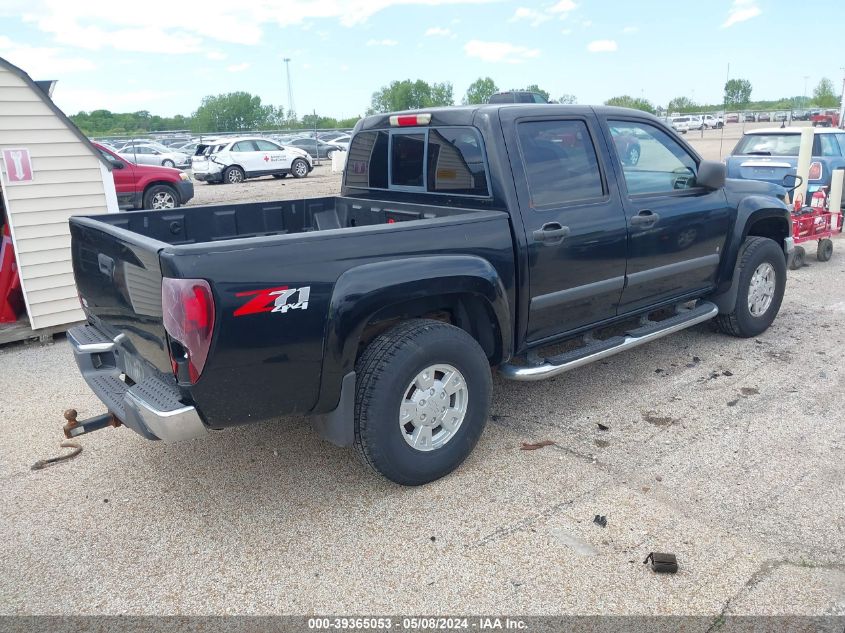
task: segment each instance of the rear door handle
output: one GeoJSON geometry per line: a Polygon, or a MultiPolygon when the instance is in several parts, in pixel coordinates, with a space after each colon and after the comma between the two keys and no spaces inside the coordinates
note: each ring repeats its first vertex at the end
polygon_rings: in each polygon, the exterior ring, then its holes
{"type": "Polygon", "coordinates": [[[563,226],[556,222],[552,222],[543,225],[540,229],[533,231],[532,235],[534,240],[540,242],[560,241],[570,234],[570,228],[566,226],[563,226]]]}
{"type": "Polygon", "coordinates": [[[648,209],[644,209],[630,219],[630,224],[633,226],[646,226],[655,224],[659,220],[660,215],[648,209]]]}

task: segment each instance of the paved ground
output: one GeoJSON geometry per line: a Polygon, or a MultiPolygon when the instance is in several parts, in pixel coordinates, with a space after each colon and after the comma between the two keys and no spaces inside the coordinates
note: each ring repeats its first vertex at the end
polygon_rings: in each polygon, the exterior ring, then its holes
{"type": "Polygon", "coordinates": [[[84,417],[103,411],[78,374],[66,343],[0,348],[0,478],[1,484],[0,613],[115,614],[353,613],[700,614],[716,619],[725,614],[845,614],[845,416],[843,412],[845,337],[845,239],[837,239],[833,260],[791,272],[782,313],[769,331],[757,339],[737,340],[714,333],[706,324],[545,383],[519,384],[497,379],[490,423],[474,453],[456,473],[424,488],[404,489],[372,476],[349,451],[320,442],[304,419],[283,419],[209,435],[207,439],[169,446],[145,441],[124,428],[85,436],[82,456],[44,471],[29,471],[32,462],[56,454],[63,408],[74,405],[84,417]],[[677,553],[682,570],[675,576],[655,576],[641,562],[651,550],[677,553]],[[557,445],[534,451],[520,451],[520,443],[553,440],[557,445]],[[596,513],[608,517],[605,529],[592,522],[596,513]]]}

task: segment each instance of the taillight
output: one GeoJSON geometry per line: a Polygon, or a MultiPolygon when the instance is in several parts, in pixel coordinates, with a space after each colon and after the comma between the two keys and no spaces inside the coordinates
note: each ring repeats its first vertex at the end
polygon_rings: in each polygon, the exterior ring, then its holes
{"type": "Polygon", "coordinates": [[[196,383],[202,372],[207,359],[214,327],[215,312],[213,298],[210,286],[207,281],[200,279],[184,279],[162,278],[162,300],[163,324],[169,336],[184,349],[184,358],[174,357],[174,351],[171,345],[170,351],[174,372],[178,376],[178,368],[180,361],[186,361],[188,366],[188,374],[191,384],[196,383]]]}
{"type": "Polygon", "coordinates": [[[390,116],[389,121],[390,125],[394,127],[399,126],[412,126],[429,125],[431,120],[431,113],[422,113],[424,114],[408,115],[396,115],[390,116]]]}
{"type": "Polygon", "coordinates": [[[812,162],[810,166],[808,176],[808,180],[817,180],[821,179],[822,175],[822,164],[819,162],[812,162]]]}

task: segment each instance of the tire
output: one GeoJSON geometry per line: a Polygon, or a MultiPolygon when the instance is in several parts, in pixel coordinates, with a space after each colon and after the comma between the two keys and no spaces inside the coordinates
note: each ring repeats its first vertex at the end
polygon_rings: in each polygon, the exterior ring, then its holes
{"type": "Polygon", "coordinates": [[[309,171],[307,162],[303,159],[299,158],[293,161],[291,165],[291,173],[293,177],[299,179],[307,176],[309,171]]]}
{"type": "Polygon", "coordinates": [[[166,159],[162,161],[162,166],[164,167],[175,168],[175,164],[174,160],[166,159]]]}
{"type": "Polygon", "coordinates": [[[239,166],[231,166],[226,168],[223,174],[223,182],[230,184],[235,184],[242,183],[245,179],[245,173],[239,166]]]}
{"type": "Polygon", "coordinates": [[[826,262],[830,260],[832,256],[833,252],[833,242],[829,239],[823,239],[819,241],[817,249],[817,257],[818,261],[822,262],[826,262]]]}
{"type": "Polygon", "coordinates": [[[626,160],[628,165],[633,166],[637,165],[639,161],[640,157],[640,148],[637,146],[632,146],[627,153],[626,160]]]}
{"type": "Polygon", "coordinates": [[[804,266],[806,253],[804,248],[800,246],[796,246],[794,251],[792,260],[790,261],[789,268],[792,270],[798,270],[804,266]]]}
{"type": "Polygon", "coordinates": [[[740,268],[736,301],[732,313],[719,315],[716,320],[719,327],[724,333],[743,338],[756,336],[768,329],[779,311],[783,298],[786,281],[786,264],[783,252],[776,242],[767,238],[754,236],[746,239],[737,264],[740,268]]]}
{"type": "Polygon", "coordinates": [[[282,179],[286,178],[288,174],[287,173],[284,173],[280,174],[273,174],[273,178],[278,179],[282,179]]]}
{"type": "Polygon", "coordinates": [[[414,486],[432,482],[450,473],[461,464],[474,448],[485,426],[490,404],[492,381],[489,363],[479,344],[466,332],[456,327],[434,320],[414,319],[398,325],[375,338],[356,363],[355,445],[363,460],[373,469],[388,479],[401,485],[414,486]],[[454,431],[439,423],[450,410],[461,416],[454,431]],[[409,416],[403,426],[400,417],[404,402],[409,416]],[[456,383],[459,387],[450,395],[442,386],[456,383]],[[434,395],[417,385],[428,380],[434,395]]]}
{"type": "Polygon", "coordinates": [[[167,185],[154,185],[145,192],[143,200],[143,208],[153,210],[171,209],[180,206],[178,193],[171,187],[167,185]]]}

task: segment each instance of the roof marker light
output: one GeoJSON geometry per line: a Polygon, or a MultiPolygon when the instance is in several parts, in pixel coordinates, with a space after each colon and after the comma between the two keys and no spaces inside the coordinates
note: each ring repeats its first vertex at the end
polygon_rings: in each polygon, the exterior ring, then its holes
{"type": "Polygon", "coordinates": [[[390,116],[389,120],[391,127],[417,126],[430,124],[431,118],[431,113],[423,113],[425,114],[407,115],[394,115],[390,116]]]}

